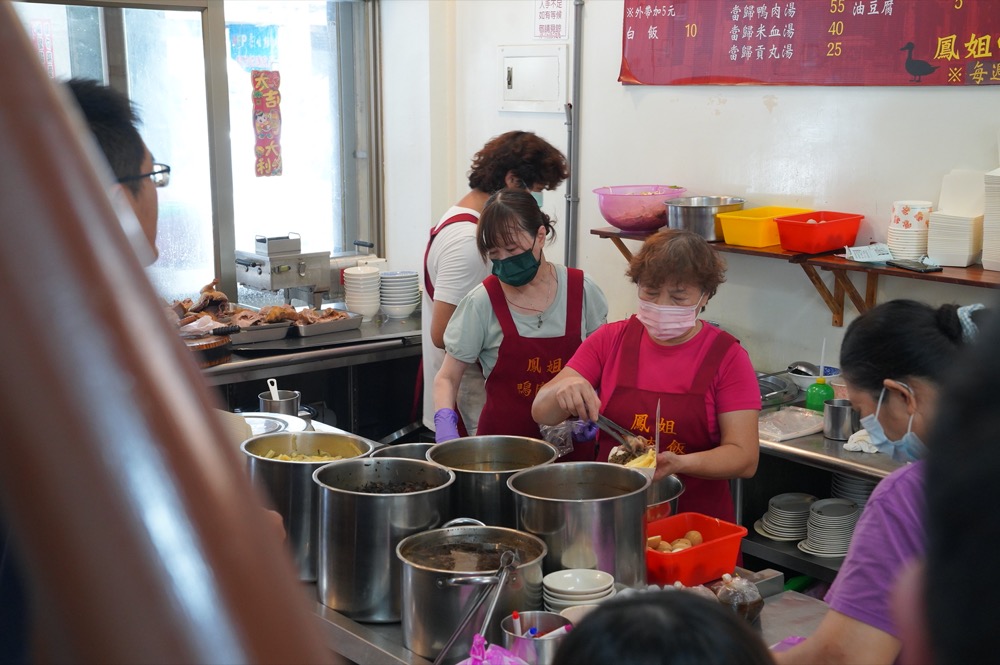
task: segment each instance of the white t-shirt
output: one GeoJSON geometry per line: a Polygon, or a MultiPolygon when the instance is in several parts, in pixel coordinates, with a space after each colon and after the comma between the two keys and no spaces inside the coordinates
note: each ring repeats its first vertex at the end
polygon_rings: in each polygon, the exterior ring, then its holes
{"type": "MultiPolygon", "coordinates": [[[[461,302],[452,317],[445,331],[444,339],[446,351],[457,359],[467,363],[479,362],[483,374],[488,377],[496,363],[503,334],[500,324],[495,314],[486,288],[482,284],[471,291],[461,302]]],[[[511,309],[512,318],[521,336],[545,338],[565,335],[567,300],[567,267],[553,263],[557,280],[557,290],[552,304],[541,315],[540,326],[538,315],[521,313],[511,309]]],[[[583,294],[583,314],[581,324],[581,339],[585,339],[606,322],[608,310],[607,300],[599,286],[585,274],[583,294]]]]}
{"type": "MultiPolygon", "coordinates": [[[[490,269],[476,247],[476,223],[460,222],[448,226],[437,235],[427,256],[427,272],[434,287],[435,300],[457,305],[468,292],[478,285],[490,274],[490,269]]],[[[425,290],[422,303],[422,341],[424,396],[423,423],[434,431],[433,381],[445,357],[444,351],[434,346],[430,334],[433,309],[433,303],[425,290]]],[[[474,434],[480,413],[485,402],[485,380],[478,366],[473,364],[464,373],[459,390],[458,409],[470,434],[474,434]]],[[[468,208],[453,206],[443,215],[437,225],[458,214],[470,214],[478,219],[479,215],[476,211],[468,208]]]]}

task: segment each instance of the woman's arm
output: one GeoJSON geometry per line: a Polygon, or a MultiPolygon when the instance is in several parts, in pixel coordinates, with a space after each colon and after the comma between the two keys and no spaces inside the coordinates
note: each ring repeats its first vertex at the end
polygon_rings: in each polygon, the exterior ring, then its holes
{"type": "Polygon", "coordinates": [[[884,631],[830,609],[824,617],[815,633],[803,642],[784,652],[775,653],[774,657],[778,665],[852,665],[859,663],[875,665],[891,665],[899,653],[900,641],[884,631]]]}
{"type": "Polygon", "coordinates": [[[546,425],[555,425],[573,416],[592,421],[597,419],[600,407],[600,400],[593,386],[580,374],[566,366],[550,381],[539,390],[532,404],[532,417],[536,422],[546,425]]]}
{"type": "Polygon", "coordinates": [[[444,302],[436,299],[433,304],[430,332],[431,340],[435,347],[444,349],[444,334],[448,324],[457,307],[455,304],[444,302]]]}
{"type": "Polygon", "coordinates": [[[441,367],[435,377],[433,387],[434,409],[438,410],[444,408],[454,409],[456,405],[458,392],[462,376],[469,364],[457,359],[450,354],[446,353],[441,367]]]}
{"type": "Polygon", "coordinates": [[[717,447],[701,452],[686,454],[676,454],[667,450],[661,450],[657,457],[656,479],[668,474],[681,473],[704,478],[745,478],[753,476],[757,468],[759,451],[758,422],[758,410],[741,410],[717,414],[720,431],[720,443],[717,447]]]}

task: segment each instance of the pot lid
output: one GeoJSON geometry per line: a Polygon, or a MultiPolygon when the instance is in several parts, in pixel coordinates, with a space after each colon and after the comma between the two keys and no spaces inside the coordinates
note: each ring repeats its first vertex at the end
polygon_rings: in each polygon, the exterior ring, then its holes
{"type": "Polygon", "coordinates": [[[262,412],[243,412],[241,414],[249,425],[254,436],[282,431],[295,432],[306,431],[308,425],[304,419],[283,414],[262,412]]]}

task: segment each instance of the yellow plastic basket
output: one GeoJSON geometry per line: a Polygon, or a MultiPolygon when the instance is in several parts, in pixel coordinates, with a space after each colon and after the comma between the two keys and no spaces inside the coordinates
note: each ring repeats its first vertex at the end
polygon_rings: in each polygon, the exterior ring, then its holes
{"type": "Polygon", "coordinates": [[[731,212],[718,214],[718,218],[721,223],[724,239],[727,244],[752,247],[766,247],[780,244],[780,238],[777,225],[773,218],[789,215],[813,212],[809,209],[775,206],[763,206],[731,212]]]}

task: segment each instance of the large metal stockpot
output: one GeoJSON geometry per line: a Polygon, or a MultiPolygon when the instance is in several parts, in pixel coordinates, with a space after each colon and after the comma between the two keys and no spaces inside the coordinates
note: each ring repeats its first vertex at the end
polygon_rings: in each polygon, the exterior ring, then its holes
{"type": "MultiPolygon", "coordinates": [[[[447,526],[408,537],[399,543],[395,551],[402,564],[402,624],[404,645],[415,653],[429,659],[435,658],[444,647],[485,585],[494,590],[500,557],[505,550],[515,550],[520,562],[502,589],[485,636],[488,642],[499,644],[502,636],[500,620],[515,611],[541,610],[543,573],[542,562],[547,552],[546,544],[535,536],[511,529],[491,526],[447,526]]],[[[445,656],[443,662],[453,663],[468,656],[473,637],[482,627],[489,602],[484,602],[445,656]]]]}
{"type": "Polygon", "coordinates": [[[487,525],[515,528],[516,524],[514,498],[507,484],[508,479],[516,473],[527,468],[551,464],[558,456],[558,449],[543,440],[526,437],[497,435],[460,438],[434,445],[427,453],[428,460],[453,470],[457,474],[449,518],[466,517],[476,519],[487,525]]]}
{"type": "Polygon", "coordinates": [[[274,508],[283,518],[287,542],[291,547],[300,578],[305,581],[316,581],[319,494],[312,478],[314,471],[330,461],[287,461],[268,457],[269,453],[292,455],[297,453],[309,455],[324,453],[345,458],[364,457],[373,450],[374,442],[348,433],[312,432],[276,432],[253,437],[241,443],[241,450],[245,453],[250,477],[270,498],[274,508]]]}
{"type": "Polygon", "coordinates": [[[401,566],[395,555],[397,545],[407,537],[439,526],[448,504],[448,494],[456,476],[449,470],[426,461],[400,458],[366,458],[331,463],[316,470],[313,477],[321,495],[319,522],[319,546],[317,592],[321,603],[359,621],[376,622],[395,622],[401,619],[401,566]]]}
{"type": "Polygon", "coordinates": [[[603,570],[613,575],[617,583],[631,587],[644,587],[646,582],[646,566],[645,562],[647,490],[650,484],[650,478],[639,470],[615,464],[596,462],[568,462],[529,469],[516,474],[507,480],[516,500],[518,528],[541,537],[549,548],[549,554],[545,561],[545,573],[571,568],[587,568],[603,570]]]}

